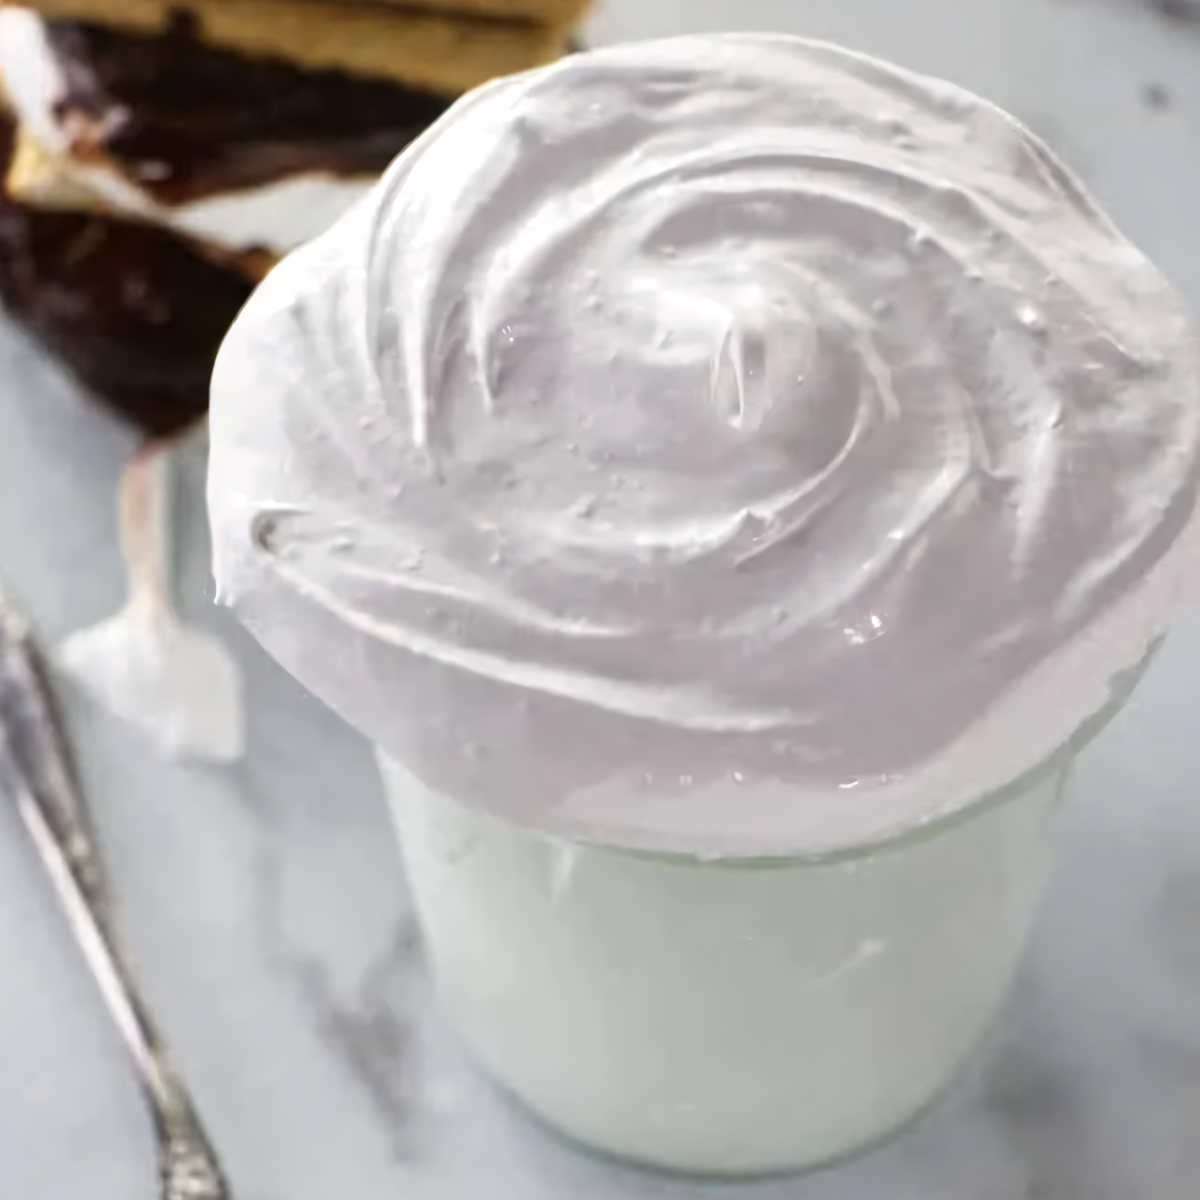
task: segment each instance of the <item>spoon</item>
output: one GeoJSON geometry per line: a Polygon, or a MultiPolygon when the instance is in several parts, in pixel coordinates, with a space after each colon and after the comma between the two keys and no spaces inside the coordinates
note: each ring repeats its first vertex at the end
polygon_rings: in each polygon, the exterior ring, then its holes
{"type": "Polygon", "coordinates": [[[232,1200],[232,1195],[184,1084],[170,1062],[162,1036],[154,1026],[113,925],[111,903],[81,797],[77,789],[45,676],[35,649],[29,624],[0,590],[0,792],[13,802],[48,876],[71,931],[132,1060],[152,1116],[157,1143],[162,1200],[232,1200]]]}

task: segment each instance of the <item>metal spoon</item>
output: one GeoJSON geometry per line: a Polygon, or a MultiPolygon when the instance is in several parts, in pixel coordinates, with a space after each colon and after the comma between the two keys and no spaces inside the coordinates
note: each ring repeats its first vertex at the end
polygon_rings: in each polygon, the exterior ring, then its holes
{"type": "Polygon", "coordinates": [[[12,800],[45,868],[71,930],[132,1059],[152,1115],[158,1148],[162,1200],[232,1200],[232,1195],[183,1082],[171,1066],[162,1037],[153,1024],[113,926],[108,894],[83,804],[75,784],[63,738],[27,621],[0,590],[0,791],[12,800]]]}

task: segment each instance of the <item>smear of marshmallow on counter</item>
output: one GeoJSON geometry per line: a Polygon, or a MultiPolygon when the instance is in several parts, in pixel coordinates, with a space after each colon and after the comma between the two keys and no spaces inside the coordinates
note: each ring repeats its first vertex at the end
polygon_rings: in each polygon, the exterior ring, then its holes
{"type": "Polygon", "coordinates": [[[169,557],[167,479],[169,447],[161,443],[145,446],[123,471],[119,496],[121,539],[128,577],[128,598],[119,612],[96,625],[71,634],[56,648],[55,663],[103,706],[141,730],[171,757],[229,763],[244,753],[244,720],[241,679],[236,660],[218,637],[181,621],[170,600],[167,564],[169,557]]]}

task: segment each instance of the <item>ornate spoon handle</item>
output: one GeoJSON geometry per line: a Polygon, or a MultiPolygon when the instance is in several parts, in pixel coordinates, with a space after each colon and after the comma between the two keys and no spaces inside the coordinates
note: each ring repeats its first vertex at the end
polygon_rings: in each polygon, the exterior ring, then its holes
{"type": "Polygon", "coordinates": [[[111,923],[110,909],[96,850],[72,776],[27,624],[12,608],[0,590],[0,789],[12,800],[44,866],[72,931],[134,1064],[153,1117],[158,1145],[162,1200],[231,1200],[231,1193],[183,1083],[172,1068],[111,923]]]}

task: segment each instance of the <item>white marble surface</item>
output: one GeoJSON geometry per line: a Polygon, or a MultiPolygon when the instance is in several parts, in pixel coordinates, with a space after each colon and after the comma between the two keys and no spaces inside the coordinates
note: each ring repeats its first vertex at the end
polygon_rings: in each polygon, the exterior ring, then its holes
{"type": "MultiPolygon", "coordinates": [[[[135,957],[242,1200],[565,1200],[683,1200],[1192,1200],[1200,1189],[1200,726],[1200,615],[1181,623],[1130,707],[1085,757],[1061,831],[1061,856],[1031,952],[994,1035],[947,1097],[901,1138],[854,1163],[801,1179],[714,1187],[642,1174],[589,1159],[528,1124],[473,1074],[432,1006],[379,788],[366,749],[210,607],[201,505],[202,452],[196,447],[181,471],[179,574],[184,609],[229,636],[248,672],[251,757],[235,771],[185,769],[157,761],[143,743],[65,690],[73,737],[135,957]]],[[[1184,19],[1189,0],[608,0],[594,23],[594,41],[706,28],[786,28],[844,41],[980,89],[1019,113],[1074,164],[1128,229],[1200,305],[1200,20],[1184,19]]],[[[155,1194],[151,1131],[131,1076],[9,809],[0,811],[0,1197],[24,1200],[152,1200],[155,1194]]],[[[113,609],[122,594],[111,493],[131,438],[89,407],[17,334],[0,327],[0,574],[49,639],[113,609]]]]}

